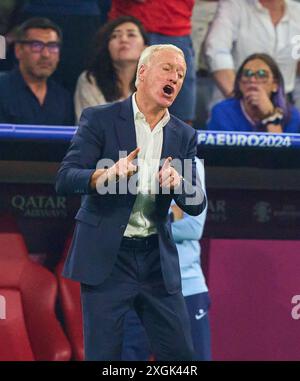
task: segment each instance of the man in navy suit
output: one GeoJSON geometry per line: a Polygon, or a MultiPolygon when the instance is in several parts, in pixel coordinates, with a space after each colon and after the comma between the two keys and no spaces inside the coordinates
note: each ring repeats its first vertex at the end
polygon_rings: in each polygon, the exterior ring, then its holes
{"type": "Polygon", "coordinates": [[[85,355],[86,360],[117,360],[121,358],[124,316],[131,309],[135,309],[144,325],[156,360],[192,360],[194,355],[188,316],[182,294],[178,256],[167,215],[171,200],[174,199],[178,206],[191,215],[199,215],[205,207],[205,197],[195,169],[196,131],[168,113],[168,108],[173,102],[181,88],[186,71],[186,65],[182,51],[173,45],[154,45],[145,49],[138,64],[136,82],[137,92],[123,102],[89,108],[82,113],[79,126],[58,172],[56,188],[60,194],[83,194],[81,206],[76,216],[77,222],[69,254],[64,269],[64,276],[80,282],[83,312],[85,355]]]}

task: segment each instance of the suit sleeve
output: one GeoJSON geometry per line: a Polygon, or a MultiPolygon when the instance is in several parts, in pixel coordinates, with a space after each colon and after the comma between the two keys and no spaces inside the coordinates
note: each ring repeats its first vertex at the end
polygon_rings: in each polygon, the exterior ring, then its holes
{"type": "MultiPolygon", "coordinates": [[[[171,226],[172,228],[172,232],[175,243],[180,243],[186,240],[201,240],[203,232],[207,213],[207,201],[206,206],[204,210],[200,215],[196,216],[190,216],[185,214],[183,218],[177,221],[173,222],[171,226]]],[[[201,181],[202,188],[204,193],[206,197],[205,182],[205,177],[204,166],[200,159],[196,157],[196,166],[197,172],[201,181]]]]}
{"type": "Polygon", "coordinates": [[[78,129],[72,140],[68,151],[62,162],[57,175],[56,182],[56,191],[60,194],[68,195],[69,194],[87,194],[95,192],[90,187],[90,179],[96,168],[97,163],[101,156],[103,144],[103,138],[99,124],[94,122],[94,113],[92,108],[84,110],[84,111],[80,120],[78,129]]]}
{"type": "Polygon", "coordinates": [[[173,198],[176,203],[182,210],[191,215],[198,215],[205,209],[206,203],[206,199],[200,179],[196,167],[195,157],[197,152],[197,133],[196,130],[190,140],[186,157],[183,161],[182,170],[183,178],[180,186],[174,191],[173,198]]]}

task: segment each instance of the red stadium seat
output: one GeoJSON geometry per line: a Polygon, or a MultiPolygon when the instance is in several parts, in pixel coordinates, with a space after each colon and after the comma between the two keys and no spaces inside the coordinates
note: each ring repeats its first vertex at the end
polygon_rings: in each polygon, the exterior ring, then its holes
{"type": "Polygon", "coordinates": [[[41,266],[31,261],[22,236],[18,231],[16,224],[11,217],[0,217],[0,343],[0,361],[30,361],[34,360],[57,361],[65,361],[71,358],[71,348],[55,315],[55,305],[57,294],[57,282],[53,274],[41,266]]]}
{"type": "Polygon", "coordinates": [[[57,266],[55,271],[57,276],[59,287],[59,297],[64,318],[66,332],[72,347],[72,356],[74,360],[82,361],[84,358],[83,333],[83,327],[81,306],[80,293],[80,283],[64,278],[61,274],[67,255],[71,240],[70,236],[66,242],[65,248],[61,260],[57,266]]]}

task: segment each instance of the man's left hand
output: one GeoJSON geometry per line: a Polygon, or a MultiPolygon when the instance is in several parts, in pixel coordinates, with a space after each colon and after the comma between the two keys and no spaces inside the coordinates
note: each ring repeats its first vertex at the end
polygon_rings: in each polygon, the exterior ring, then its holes
{"type": "Polygon", "coordinates": [[[172,158],[168,157],[165,161],[158,175],[159,183],[162,188],[166,188],[173,189],[179,186],[181,182],[181,177],[178,173],[171,165],[172,158]]]}

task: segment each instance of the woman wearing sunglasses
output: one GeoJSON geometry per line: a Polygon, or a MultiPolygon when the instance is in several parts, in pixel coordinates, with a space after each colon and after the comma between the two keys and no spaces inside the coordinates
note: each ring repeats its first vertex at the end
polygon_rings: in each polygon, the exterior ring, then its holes
{"type": "Polygon", "coordinates": [[[296,108],[289,104],[284,94],[284,87],[283,78],[277,64],[271,57],[266,54],[253,54],[248,57],[237,71],[234,87],[234,93],[233,97],[216,104],[212,110],[211,116],[206,129],[211,130],[240,131],[251,131],[277,133],[296,133],[300,132],[300,113],[296,108]]]}

